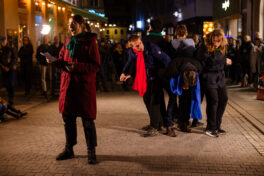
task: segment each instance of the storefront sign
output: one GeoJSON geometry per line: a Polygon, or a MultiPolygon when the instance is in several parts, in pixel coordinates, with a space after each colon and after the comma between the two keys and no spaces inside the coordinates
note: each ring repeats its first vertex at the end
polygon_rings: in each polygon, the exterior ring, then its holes
{"type": "Polygon", "coordinates": [[[222,10],[223,8],[226,12],[227,9],[227,7],[228,9],[230,5],[230,1],[228,0],[227,0],[223,3],[222,4],[222,10]]]}

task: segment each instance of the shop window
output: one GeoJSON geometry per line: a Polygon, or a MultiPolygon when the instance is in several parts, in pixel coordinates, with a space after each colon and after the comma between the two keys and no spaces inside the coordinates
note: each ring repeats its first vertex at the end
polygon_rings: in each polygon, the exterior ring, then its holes
{"type": "Polygon", "coordinates": [[[114,32],[116,34],[118,34],[118,30],[116,28],[114,32]]]}
{"type": "Polygon", "coordinates": [[[111,32],[108,30],[105,32],[108,34],[111,32]]]}

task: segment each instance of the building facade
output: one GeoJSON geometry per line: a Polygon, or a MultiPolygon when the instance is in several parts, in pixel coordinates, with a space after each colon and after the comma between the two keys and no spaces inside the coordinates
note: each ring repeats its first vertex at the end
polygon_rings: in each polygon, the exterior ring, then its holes
{"type": "Polygon", "coordinates": [[[263,31],[264,17],[263,19],[264,13],[263,11],[264,7],[264,0],[214,0],[213,7],[213,18],[216,25],[218,27],[222,28],[224,31],[226,36],[233,36],[231,37],[236,38],[239,36],[250,35],[253,39],[255,36],[256,31],[257,32],[261,32],[260,33],[262,37],[264,33],[263,31]]]}
{"type": "Polygon", "coordinates": [[[102,27],[107,22],[107,18],[103,14],[103,10],[100,10],[101,14],[88,7],[95,7],[93,6],[88,6],[94,3],[103,8],[103,0],[89,3],[85,5],[83,2],[87,2],[89,1],[65,0],[11,0],[0,0],[0,35],[4,35],[7,36],[9,43],[19,48],[22,44],[22,40],[23,36],[28,36],[32,43],[35,51],[37,47],[41,43],[42,37],[45,34],[49,35],[51,43],[53,40],[54,36],[58,35],[63,43],[68,36],[68,20],[70,16],[75,14],[79,14],[86,18],[89,22],[91,26],[93,32],[97,33],[99,38],[101,37],[102,27]],[[45,27],[47,27],[47,32],[45,27]]]}

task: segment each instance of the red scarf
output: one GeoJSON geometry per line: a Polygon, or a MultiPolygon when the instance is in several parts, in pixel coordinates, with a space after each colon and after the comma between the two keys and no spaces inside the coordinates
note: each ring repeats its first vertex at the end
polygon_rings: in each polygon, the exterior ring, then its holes
{"type": "Polygon", "coordinates": [[[138,91],[140,96],[142,97],[145,93],[147,90],[147,79],[145,65],[143,53],[143,51],[141,52],[139,52],[134,49],[133,50],[137,55],[137,59],[136,74],[133,86],[131,87],[135,90],[138,91]]]}

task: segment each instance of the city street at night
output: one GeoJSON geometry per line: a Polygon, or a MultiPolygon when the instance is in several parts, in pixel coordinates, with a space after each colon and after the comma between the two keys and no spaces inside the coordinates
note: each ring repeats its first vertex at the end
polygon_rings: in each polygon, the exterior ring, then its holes
{"type": "MultiPolygon", "coordinates": [[[[144,132],[140,129],[149,122],[147,113],[143,101],[136,92],[123,92],[101,93],[97,94],[97,118],[96,123],[98,140],[97,155],[98,165],[87,165],[87,152],[81,120],[77,119],[78,129],[78,143],[74,148],[75,158],[64,161],[56,161],[55,158],[65,145],[65,138],[62,119],[58,111],[58,101],[54,100],[47,103],[40,98],[36,98],[22,105],[16,106],[23,110],[27,110],[28,115],[18,120],[8,117],[5,122],[0,123],[0,175],[57,175],[63,175],[67,176],[74,175],[119,175],[123,176],[150,175],[198,175],[246,175],[259,176],[264,175],[264,155],[263,116],[264,112],[263,101],[256,100],[256,93],[249,88],[240,88],[240,86],[229,86],[229,103],[223,118],[222,128],[227,131],[227,135],[222,135],[218,138],[211,138],[204,134],[205,126],[193,128],[192,133],[184,133],[177,130],[177,138],[172,138],[162,134],[147,139],[141,136],[144,132]],[[255,127],[253,119],[259,127],[255,127]]],[[[206,125],[205,103],[203,103],[203,121],[206,125]]],[[[24,97],[17,95],[17,102],[24,97]]]]}
{"type": "Polygon", "coordinates": [[[264,176],[264,0],[0,0],[0,176],[264,176]]]}

